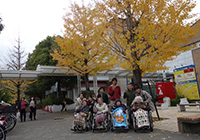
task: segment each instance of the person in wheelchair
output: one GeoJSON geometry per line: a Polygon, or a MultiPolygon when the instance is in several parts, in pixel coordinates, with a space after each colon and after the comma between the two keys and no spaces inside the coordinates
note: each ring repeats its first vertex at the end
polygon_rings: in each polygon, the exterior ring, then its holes
{"type": "Polygon", "coordinates": [[[132,110],[135,111],[139,109],[140,108],[146,110],[150,109],[149,108],[143,101],[142,97],[140,96],[136,96],[132,103],[131,104],[132,110]]]}
{"type": "Polygon", "coordinates": [[[121,107],[123,108],[123,112],[126,114],[127,107],[125,106],[127,105],[122,104],[121,100],[119,99],[118,98],[115,102],[114,106],[111,108],[111,111],[113,111],[118,108],[121,107]]]}
{"type": "Polygon", "coordinates": [[[89,112],[89,108],[87,104],[88,101],[87,100],[83,100],[83,105],[77,107],[76,112],[74,116],[75,116],[75,119],[73,125],[72,130],[79,129],[79,130],[82,129],[82,130],[86,129],[86,125],[88,124],[85,124],[86,122],[87,117],[89,112]]]}
{"type": "Polygon", "coordinates": [[[129,129],[128,126],[127,116],[128,117],[127,109],[126,105],[122,104],[121,100],[117,99],[115,102],[114,106],[111,108],[112,120],[112,125],[111,130],[113,131],[117,129],[127,130],[129,129]]]}
{"type": "Polygon", "coordinates": [[[94,117],[96,126],[98,127],[96,128],[104,128],[105,120],[106,120],[106,116],[108,112],[108,108],[106,104],[107,103],[104,103],[102,98],[99,98],[97,99],[98,103],[94,106],[93,110],[95,114],[96,113],[94,117]]]}
{"type": "Polygon", "coordinates": [[[146,130],[146,128],[151,130],[151,131],[153,130],[151,117],[150,108],[146,103],[145,104],[141,96],[136,96],[134,100],[131,105],[132,109],[132,115],[133,123],[133,127],[136,132],[137,129],[141,129],[145,128],[146,130]]]}

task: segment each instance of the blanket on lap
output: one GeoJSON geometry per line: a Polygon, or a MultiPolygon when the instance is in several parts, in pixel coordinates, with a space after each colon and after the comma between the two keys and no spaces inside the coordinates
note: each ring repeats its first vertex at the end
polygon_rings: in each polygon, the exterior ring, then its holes
{"type": "Polygon", "coordinates": [[[136,119],[136,124],[138,127],[139,128],[146,126],[149,126],[148,112],[142,109],[138,109],[135,113],[134,111],[134,115],[136,119]]]}

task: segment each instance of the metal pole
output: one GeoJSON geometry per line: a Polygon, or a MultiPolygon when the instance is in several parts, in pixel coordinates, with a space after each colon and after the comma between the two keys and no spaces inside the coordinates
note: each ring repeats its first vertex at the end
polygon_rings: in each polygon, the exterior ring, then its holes
{"type": "Polygon", "coordinates": [[[156,106],[154,97],[153,96],[152,91],[150,86],[149,81],[147,81],[150,93],[151,97],[152,95],[153,102],[156,112],[158,119],[159,121],[160,119],[160,117],[156,106]]]}

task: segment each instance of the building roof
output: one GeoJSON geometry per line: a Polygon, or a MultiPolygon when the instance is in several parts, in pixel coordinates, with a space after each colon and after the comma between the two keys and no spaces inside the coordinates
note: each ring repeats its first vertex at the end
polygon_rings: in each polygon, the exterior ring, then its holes
{"type": "MultiPolygon", "coordinates": [[[[0,80],[33,80],[37,79],[38,76],[76,76],[76,74],[72,71],[69,70],[66,74],[66,70],[56,66],[42,66],[38,65],[36,71],[28,71],[24,70],[18,71],[4,70],[0,70],[0,80]]],[[[97,78],[97,80],[101,80],[100,81],[105,79],[106,80],[110,79],[114,77],[121,78],[131,78],[132,76],[132,72],[130,71],[125,70],[121,68],[116,68],[118,69],[113,69],[100,72],[101,73],[96,74],[97,78]]],[[[159,72],[161,73],[146,73],[143,77],[143,78],[148,79],[156,79],[154,80],[162,79],[163,77],[163,73],[159,72]]],[[[166,77],[173,77],[173,73],[165,73],[166,75],[166,77]]],[[[90,80],[93,80],[93,77],[92,79],[90,75],[90,80]]]]}
{"type": "Polygon", "coordinates": [[[200,18],[196,23],[191,26],[191,28],[193,28],[197,26],[199,27],[199,29],[195,35],[194,35],[192,39],[190,39],[188,43],[183,45],[183,46],[187,46],[192,45],[198,42],[200,42],[200,18]]]}

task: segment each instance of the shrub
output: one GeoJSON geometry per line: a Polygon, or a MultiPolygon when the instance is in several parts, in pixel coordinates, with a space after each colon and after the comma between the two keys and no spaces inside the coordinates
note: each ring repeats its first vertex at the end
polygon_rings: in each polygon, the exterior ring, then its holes
{"type": "MultiPolygon", "coordinates": [[[[178,96],[177,94],[176,98],[171,100],[171,106],[175,106],[180,103],[180,99],[182,98],[186,98],[183,96],[178,96]]],[[[188,99],[187,99],[190,104],[192,101],[188,99]]]]}
{"type": "MultiPolygon", "coordinates": [[[[44,99],[43,98],[43,102],[36,105],[40,108],[42,108],[43,104],[45,106],[50,105],[54,105],[52,104],[57,105],[58,105],[62,104],[63,98],[57,97],[53,95],[52,95],[48,97],[44,99]]],[[[66,101],[68,105],[75,103],[74,102],[72,99],[68,98],[66,98],[65,101],[66,101]]]]}
{"type": "Polygon", "coordinates": [[[43,103],[44,106],[51,105],[52,105],[52,100],[49,96],[48,98],[45,98],[42,103],[43,103]]]}

